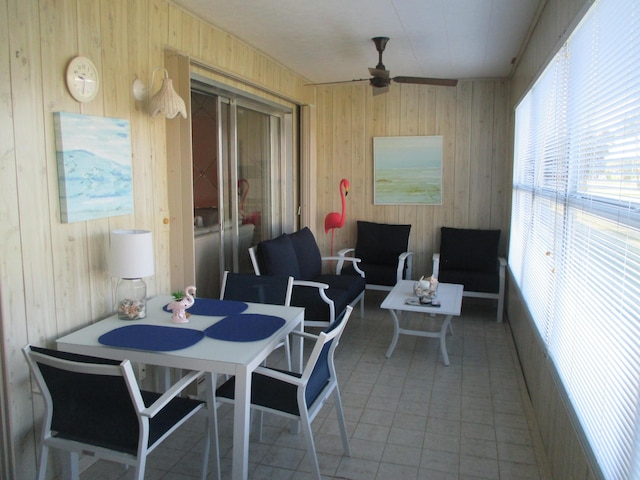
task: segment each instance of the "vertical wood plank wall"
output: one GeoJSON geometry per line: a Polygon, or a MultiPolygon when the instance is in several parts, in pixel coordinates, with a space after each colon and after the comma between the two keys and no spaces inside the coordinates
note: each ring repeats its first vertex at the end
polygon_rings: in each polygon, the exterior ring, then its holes
{"type": "Polygon", "coordinates": [[[334,252],[342,248],[355,245],[357,234],[356,220],[411,224],[410,248],[414,253],[414,275],[419,276],[432,274],[431,255],[438,249],[440,226],[451,226],[465,228],[495,228],[503,230],[501,251],[506,252],[511,178],[506,137],[508,122],[508,99],[509,85],[507,80],[464,80],[455,87],[444,87],[392,84],[389,93],[373,97],[367,83],[317,88],[316,96],[317,116],[317,225],[309,225],[315,233],[322,252],[330,252],[331,233],[325,234],[323,221],[327,213],[340,210],[339,181],[347,177],[351,186],[346,202],[346,220],[343,229],[336,230],[334,252]],[[383,136],[419,136],[443,135],[443,205],[374,205],[373,181],[373,138],[383,136]]]}

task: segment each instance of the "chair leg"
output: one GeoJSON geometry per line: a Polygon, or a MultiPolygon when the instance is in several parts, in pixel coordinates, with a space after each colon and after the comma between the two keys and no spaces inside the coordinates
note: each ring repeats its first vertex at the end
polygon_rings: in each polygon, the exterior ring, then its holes
{"type": "MultiPolygon", "coordinates": [[[[208,475],[208,471],[209,459],[211,444],[211,430],[209,425],[208,418],[206,423],[205,421],[205,436],[203,448],[203,452],[202,471],[201,480],[206,480],[208,475]]],[[[216,444],[216,452],[217,450],[217,433],[214,440],[216,444]]],[[[217,414],[216,417],[216,421],[214,422],[217,426],[217,414]]],[[[221,480],[218,475],[217,480],[221,480]]]]}
{"type": "Polygon", "coordinates": [[[49,448],[42,442],[41,446],[40,459],[38,471],[38,480],[45,480],[48,461],[49,448]]]}
{"type": "Polygon", "coordinates": [[[284,340],[284,346],[286,359],[287,363],[288,371],[291,371],[291,354],[290,347],[289,336],[287,335],[284,340]]]}
{"type": "Polygon", "coordinates": [[[343,447],[346,456],[351,456],[351,453],[345,419],[343,410],[338,386],[336,385],[333,393],[336,410],[337,418],[338,421],[342,439],[343,447]]]}
{"type": "Polygon", "coordinates": [[[497,312],[497,320],[498,324],[503,322],[504,304],[504,298],[502,297],[498,299],[497,312]]]}
{"type": "Polygon", "coordinates": [[[311,464],[311,475],[317,480],[322,480],[321,476],[312,432],[311,423],[307,411],[301,414],[300,423],[301,423],[307,446],[307,455],[311,464]]]}
{"type": "Polygon", "coordinates": [[[68,471],[66,477],[72,480],[79,480],[79,453],[77,452],[70,451],[69,456],[68,471]]]}

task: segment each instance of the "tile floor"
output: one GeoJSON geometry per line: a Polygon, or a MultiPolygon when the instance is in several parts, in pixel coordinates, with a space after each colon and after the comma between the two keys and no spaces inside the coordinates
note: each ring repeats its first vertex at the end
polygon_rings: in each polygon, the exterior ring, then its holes
{"type": "MultiPolygon", "coordinates": [[[[391,359],[384,358],[393,332],[390,313],[377,308],[384,297],[384,292],[368,292],[364,319],[355,309],[336,353],[336,362],[352,452],[352,457],[344,457],[334,410],[331,405],[325,406],[313,423],[321,471],[325,479],[372,480],[376,479],[443,480],[545,480],[551,478],[544,458],[536,447],[537,430],[531,416],[508,325],[496,323],[491,302],[465,298],[461,317],[453,319],[454,335],[447,338],[451,365],[443,366],[437,339],[401,336],[391,359]]],[[[262,441],[253,440],[250,446],[250,479],[301,480],[311,478],[303,440],[289,431],[288,422],[266,415],[262,441]]],[[[178,433],[150,456],[145,479],[150,480],[192,480],[198,478],[199,450],[203,418],[198,418],[178,433]]],[[[231,407],[224,405],[219,410],[223,478],[230,478],[232,415],[231,407]]],[[[132,478],[132,470],[125,471],[118,465],[99,460],[82,474],[82,480],[122,480],[132,478]]],[[[406,319],[414,325],[439,324],[438,320],[414,316],[406,319]]],[[[284,360],[278,352],[269,364],[279,366],[284,360]]]]}

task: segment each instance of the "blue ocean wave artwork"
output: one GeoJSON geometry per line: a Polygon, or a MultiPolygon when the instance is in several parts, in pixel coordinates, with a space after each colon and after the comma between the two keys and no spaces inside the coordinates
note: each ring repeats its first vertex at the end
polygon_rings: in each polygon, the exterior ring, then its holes
{"type": "Polygon", "coordinates": [[[133,198],[130,129],[128,120],[68,113],[64,112],[55,112],[54,117],[56,136],[56,154],[58,167],[61,222],[70,223],[112,216],[129,214],[133,212],[133,198]]]}

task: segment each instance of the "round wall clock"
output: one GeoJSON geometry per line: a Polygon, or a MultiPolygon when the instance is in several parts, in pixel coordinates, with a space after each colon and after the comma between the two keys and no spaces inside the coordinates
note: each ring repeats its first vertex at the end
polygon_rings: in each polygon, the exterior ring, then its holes
{"type": "Polygon", "coordinates": [[[97,94],[99,86],[99,77],[98,70],[90,59],[82,56],[77,56],[70,61],[67,67],[66,76],[66,80],[68,89],[73,98],[80,102],[87,102],[93,100],[97,94]]]}

